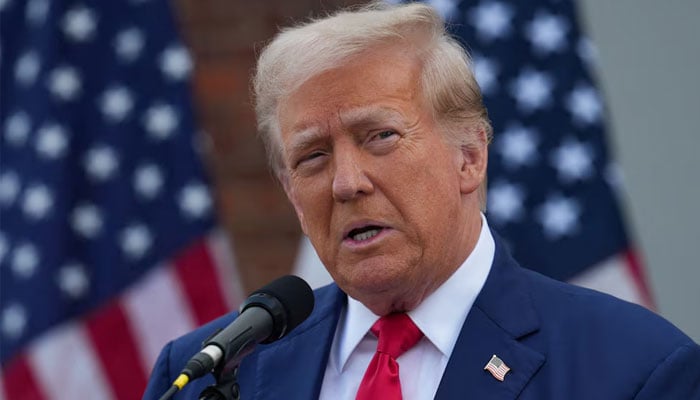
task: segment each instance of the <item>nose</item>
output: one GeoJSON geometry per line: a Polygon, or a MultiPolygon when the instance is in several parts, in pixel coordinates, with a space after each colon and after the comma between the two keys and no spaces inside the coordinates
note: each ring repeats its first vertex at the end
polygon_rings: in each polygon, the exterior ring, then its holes
{"type": "Polygon", "coordinates": [[[370,194],[373,190],[373,185],[366,173],[366,167],[361,161],[361,156],[358,149],[340,149],[336,148],[334,154],[335,169],[333,178],[332,189],[334,200],[341,202],[350,201],[364,194],[370,194]]]}

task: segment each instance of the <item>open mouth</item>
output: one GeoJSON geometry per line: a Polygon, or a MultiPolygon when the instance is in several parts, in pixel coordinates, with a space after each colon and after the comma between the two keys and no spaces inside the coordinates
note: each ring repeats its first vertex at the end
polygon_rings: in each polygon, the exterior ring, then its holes
{"type": "Polygon", "coordinates": [[[347,238],[356,241],[365,241],[370,239],[378,235],[384,228],[379,226],[370,225],[359,228],[353,229],[348,233],[347,238]]]}

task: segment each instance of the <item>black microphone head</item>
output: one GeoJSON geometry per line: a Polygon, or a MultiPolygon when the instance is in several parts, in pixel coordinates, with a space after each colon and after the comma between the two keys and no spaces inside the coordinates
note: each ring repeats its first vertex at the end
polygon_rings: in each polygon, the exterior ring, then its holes
{"type": "Polygon", "coordinates": [[[268,343],[280,339],[306,319],[312,311],[314,306],[314,294],[307,282],[296,276],[288,275],[277,279],[252,293],[241,307],[241,312],[252,306],[262,307],[268,310],[273,317],[273,333],[262,343],[268,343]]]}

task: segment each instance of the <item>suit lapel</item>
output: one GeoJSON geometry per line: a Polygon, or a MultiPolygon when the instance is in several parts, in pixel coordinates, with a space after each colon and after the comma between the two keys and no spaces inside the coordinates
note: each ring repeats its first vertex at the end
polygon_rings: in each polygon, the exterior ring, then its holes
{"type": "Polygon", "coordinates": [[[443,400],[464,398],[510,400],[516,398],[544,362],[545,357],[519,341],[522,337],[535,333],[539,328],[539,322],[529,295],[527,280],[517,264],[503,248],[502,242],[494,235],[496,242],[496,251],[491,271],[485,284],[468,315],[447,366],[436,395],[436,399],[443,400]],[[484,368],[493,355],[497,355],[510,369],[502,382],[495,378],[484,368]]]}
{"type": "Polygon", "coordinates": [[[336,285],[332,284],[317,294],[316,307],[310,318],[292,332],[289,337],[282,341],[266,346],[258,353],[255,362],[255,377],[251,377],[255,384],[255,399],[259,400],[270,399],[309,399],[318,398],[330,350],[341,309],[346,299],[345,295],[338,289],[336,285]]]}
{"type": "Polygon", "coordinates": [[[513,339],[498,326],[481,310],[477,308],[471,311],[466,323],[470,327],[463,330],[454,349],[442,379],[436,396],[439,400],[472,398],[481,400],[494,399],[502,400],[515,399],[544,361],[544,356],[513,339]],[[511,370],[506,374],[503,382],[496,379],[484,368],[493,355],[497,355],[511,370]]]}

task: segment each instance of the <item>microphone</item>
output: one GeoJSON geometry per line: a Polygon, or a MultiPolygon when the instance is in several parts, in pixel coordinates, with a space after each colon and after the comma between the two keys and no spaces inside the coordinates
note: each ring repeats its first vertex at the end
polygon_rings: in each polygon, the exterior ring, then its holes
{"type": "Polygon", "coordinates": [[[227,369],[235,368],[246,355],[250,354],[258,343],[270,343],[282,338],[309,316],[314,306],[314,298],[312,290],[304,280],[296,276],[288,275],[274,281],[252,293],[241,306],[239,316],[225,328],[217,332],[204,342],[202,350],[190,359],[169,390],[160,399],[168,399],[188,383],[220,367],[227,369]]]}

